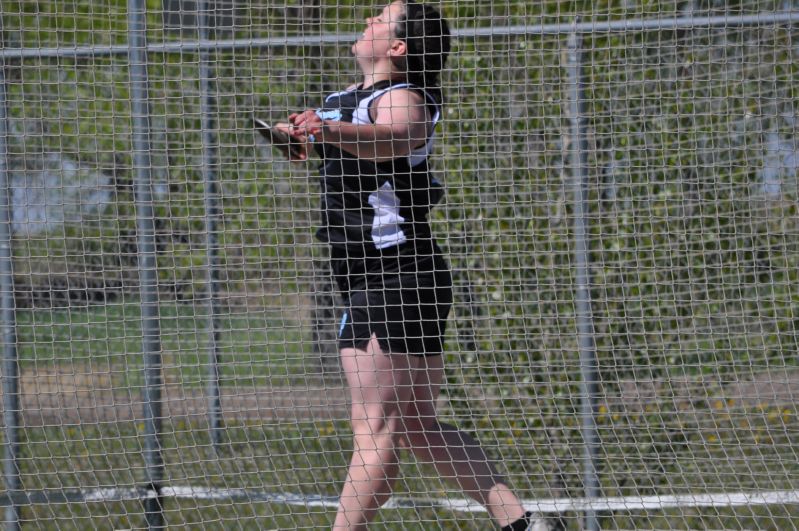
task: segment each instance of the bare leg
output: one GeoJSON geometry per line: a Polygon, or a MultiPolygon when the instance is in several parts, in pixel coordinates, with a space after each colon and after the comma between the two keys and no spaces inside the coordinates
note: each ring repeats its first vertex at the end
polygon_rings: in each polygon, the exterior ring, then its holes
{"type": "Polygon", "coordinates": [[[453,426],[437,421],[435,407],[443,378],[443,362],[442,355],[418,359],[419,365],[414,372],[413,394],[404,416],[406,442],[419,460],[432,463],[442,478],[452,480],[469,496],[483,505],[501,527],[522,517],[525,511],[519,499],[504,482],[482,449],[474,438],[453,426]]]}
{"type": "Polygon", "coordinates": [[[366,350],[354,349],[341,349],[342,364],[350,389],[352,401],[352,426],[354,437],[354,449],[346,480],[341,493],[339,509],[334,524],[334,529],[363,530],[379,508],[390,498],[391,486],[398,472],[397,457],[398,442],[402,435],[402,415],[413,392],[413,372],[420,359],[402,354],[389,354],[382,352],[377,341],[373,336],[366,350]]]}
{"type": "Polygon", "coordinates": [[[443,377],[443,361],[441,356],[424,358],[399,354],[383,353],[373,337],[366,350],[346,349],[341,350],[343,368],[351,391],[354,449],[346,480],[342,492],[334,529],[364,530],[379,508],[390,498],[392,485],[398,472],[397,451],[399,445],[408,446],[419,459],[433,464],[442,478],[454,480],[465,493],[486,507],[501,527],[524,516],[524,509],[516,496],[504,482],[474,438],[452,426],[439,422],[436,417],[435,404],[443,377]]]}

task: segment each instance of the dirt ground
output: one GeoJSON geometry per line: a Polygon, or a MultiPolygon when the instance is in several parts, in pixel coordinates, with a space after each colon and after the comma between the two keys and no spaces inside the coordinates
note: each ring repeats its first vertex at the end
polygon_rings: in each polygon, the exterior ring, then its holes
{"type": "Polygon", "coordinates": [[[748,409],[759,406],[763,407],[795,404],[799,398],[799,369],[789,368],[771,368],[753,372],[745,377],[730,381],[723,381],[713,378],[702,379],[696,378],[674,378],[667,380],[626,380],[618,382],[618,393],[604,397],[608,409],[620,408],[628,411],[644,411],[648,405],[665,404],[676,410],[690,409],[703,402],[723,401],[728,409],[748,409]]]}
{"type": "MultiPolygon", "coordinates": [[[[71,424],[87,424],[141,420],[143,407],[143,387],[121,386],[112,371],[71,365],[63,367],[23,371],[20,378],[22,421],[24,426],[32,427],[71,424]]],[[[258,420],[328,420],[348,417],[348,393],[339,380],[310,379],[303,387],[263,387],[232,385],[221,386],[222,417],[239,421],[258,420]]],[[[204,422],[209,411],[206,388],[184,386],[168,382],[163,388],[164,419],[204,422]]]]}
{"type": "MultiPolygon", "coordinates": [[[[142,420],[142,387],[120,385],[121,376],[108,368],[65,365],[57,368],[27,369],[20,377],[22,421],[24,426],[33,427],[72,424],[87,424],[142,420]]],[[[648,381],[621,381],[616,394],[604,396],[602,402],[610,408],[621,406],[627,411],[642,409],[648,404],[670,402],[684,406],[704,400],[721,400],[737,408],[791,404],[795,404],[799,395],[799,369],[782,368],[754,373],[748,378],[732,382],[690,380],[648,381]]],[[[249,421],[331,420],[348,418],[348,391],[338,378],[310,378],[298,386],[260,386],[224,385],[221,389],[222,414],[226,420],[249,421]]],[[[194,422],[204,422],[208,412],[207,389],[167,382],[163,388],[164,418],[194,422]]]]}

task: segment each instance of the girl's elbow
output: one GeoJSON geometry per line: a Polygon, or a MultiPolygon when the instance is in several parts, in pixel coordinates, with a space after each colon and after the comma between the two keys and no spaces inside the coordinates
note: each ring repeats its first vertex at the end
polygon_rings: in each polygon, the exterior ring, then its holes
{"type": "Polygon", "coordinates": [[[387,155],[389,155],[393,158],[397,158],[406,156],[410,154],[411,148],[409,139],[402,139],[393,141],[388,148],[388,152],[387,155]]]}
{"type": "Polygon", "coordinates": [[[373,149],[361,149],[358,155],[361,158],[370,160],[374,162],[385,162],[408,155],[410,153],[407,142],[395,142],[378,142],[369,147],[373,149]]]}

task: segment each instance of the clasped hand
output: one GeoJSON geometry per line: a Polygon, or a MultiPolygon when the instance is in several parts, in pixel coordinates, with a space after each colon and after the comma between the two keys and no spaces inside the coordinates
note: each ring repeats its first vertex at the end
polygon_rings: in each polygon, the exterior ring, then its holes
{"type": "Polygon", "coordinates": [[[308,156],[310,142],[316,140],[322,131],[323,122],[313,109],[308,109],[299,113],[292,113],[288,118],[289,122],[280,122],[275,125],[275,128],[289,135],[300,143],[299,155],[289,155],[289,160],[297,162],[307,160],[308,156]]]}

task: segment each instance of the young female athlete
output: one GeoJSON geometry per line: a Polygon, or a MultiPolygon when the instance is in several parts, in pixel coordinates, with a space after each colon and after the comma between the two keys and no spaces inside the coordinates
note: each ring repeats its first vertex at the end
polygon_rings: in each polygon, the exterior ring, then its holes
{"type": "Polygon", "coordinates": [[[346,304],[339,331],[340,358],[351,391],[354,449],[333,529],[363,529],[388,498],[398,471],[398,448],[407,447],[421,460],[432,463],[442,477],[455,481],[464,492],[486,507],[501,528],[509,530],[551,529],[547,521],[526,512],[473,437],[437,420],[435,406],[443,378],[443,335],[452,300],[452,280],[447,262],[433,238],[427,215],[444,193],[427,168],[437,122],[441,116],[441,92],[437,82],[451,46],[448,24],[435,9],[409,0],[397,0],[386,6],[378,16],[366,19],[367,28],[352,48],[364,82],[327,96],[321,108],[290,115],[289,122],[276,126],[300,141],[304,148],[295,160],[305,160],[311,147],[322,158],[322,224],[317,236],[330,245],[332,270],[346,304]]]}

